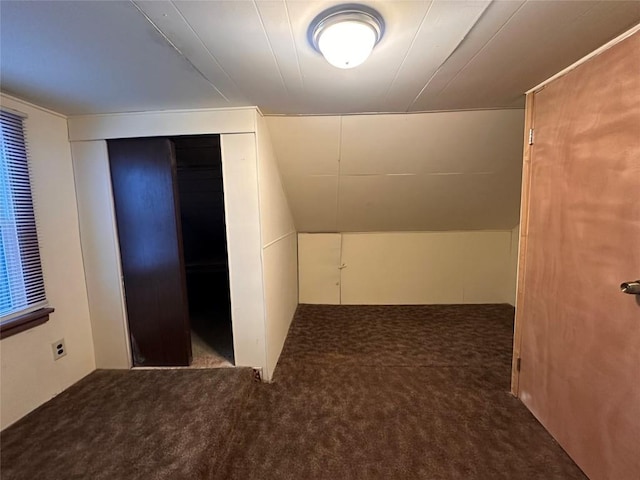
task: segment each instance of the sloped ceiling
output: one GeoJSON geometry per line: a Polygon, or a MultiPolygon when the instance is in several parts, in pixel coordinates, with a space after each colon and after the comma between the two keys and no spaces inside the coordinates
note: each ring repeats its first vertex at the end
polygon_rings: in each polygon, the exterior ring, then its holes
{"type": "Polygon", "coordinates": [[[499,229],[511,229],[519,222],[519,213],[524,111],[506,110],[431,113],[417,114],[293,117],[268,117],[267,122],[298,231],[309,232],[422,231],[499,229]]]}
{"type": "Polygon", "coordinates": [[[350,71],[333,68],[306,42],[307,25],[319,12],[340,2],[285,0],[190,1],[4,1],[0,2],[0,82],[4,91],[68,115],[170,109],[257,105],[266,114],[338,114],[368,112],[402,112],[517,107],[522,107],[522,93],[640,21],[639,1],[432,0],[426,1],[409,0],[365,1],[379,10],[386,20],[386,33],[367,63],[350,71]]]}

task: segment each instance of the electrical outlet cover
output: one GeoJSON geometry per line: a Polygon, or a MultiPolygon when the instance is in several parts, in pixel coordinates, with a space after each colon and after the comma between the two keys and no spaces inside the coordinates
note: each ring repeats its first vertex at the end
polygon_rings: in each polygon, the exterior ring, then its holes
{"type": "Polygon", "coordinates": [[[67,354],[66,347],[64,339],[61,339],[55,342],[51,343],[54,360],[57,360],[61,358],[67,354]]]}

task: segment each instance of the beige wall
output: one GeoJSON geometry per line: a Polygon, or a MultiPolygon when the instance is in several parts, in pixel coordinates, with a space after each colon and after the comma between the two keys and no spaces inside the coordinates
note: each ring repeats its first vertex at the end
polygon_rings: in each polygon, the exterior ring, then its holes
{"type": "Polygon", "coordinates": [[[126,369],[132,365],[129,338],[126,316],[118,240],[117,236],[107,148],[105,140],[72,143],[72,152],[82,248],[89,301],[96,364],[96,368],[113,369],[126,369]]]}
{"type": "Polygon", "coordinates": [[[275,116],[267,118],[285,189],[289,197],[296,225],[301,232],[383,232],[509,230],[518,222],[519,212],[524,110],[485,110],[475,111],[333,116],[275,116]]]}
{"type": "Polygon", "coordinates": [[[56,309],[47,323],[0,341],[1,374],[0,379],[1,428],[6,427],[68,387],[95,369],[94,354],[86,288],[79,234],[78,220],[70,148],[67,138],[67,123],[65,118],[2,95],[2,105],[29,115],[25,125],[30,154],[31,178],[46,292],[50,305],[56,309]],[[65,339],[68,354],[57,361],[53,360],[51,344],[61,338],[65,339]]]}
{"type": "Polygon", "coordinates": [[[265,335],[265,315],[259,202],[257,186],[258,180],[255,133],[221,135],[221,142],[228,254],[233,336],[235,361],[237,366],[260,367],[266,370],[265,335]]]}
{"type": "Polygon", "coordinates": [[[316,234],[300,234],[299,242],[300,270],[300,303],[385,304],[507,303],[511,301],[515,287],[510,268],[511,240],[512,231],[451,232],[415,232],[316,234]],[[341,256],[335,255],[337,243],[336,237],[340,237],[341,256]],[[335,288],[336,278],[341,288],[335,288]]]}
{"type": "Polygon", "coordinates": [[[267,380],[271,379],[286,338],[289,327],[298,304],[297,251],[297,241],[296,230],[289,205],[282,184],[267,125],[262,116],[258,115],[257,130],[258,174],[258,182],[260,205],[260,218],[262,237],[262,251],[266,315],[265,319],[266,361],[267,368],[264,373],[267,380]]]}

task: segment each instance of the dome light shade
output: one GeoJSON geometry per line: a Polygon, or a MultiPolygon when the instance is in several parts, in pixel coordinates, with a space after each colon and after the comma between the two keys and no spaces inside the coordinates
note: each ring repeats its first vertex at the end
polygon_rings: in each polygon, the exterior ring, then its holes
{"type": "Polygon", "coordinates": [[[329,26],[319,35],[318,44],[319,49],[329,63],[336,67],[345,69],[356,67],[365,61],[371,53],[376,42],[376,32],[367,24],[355,21],[344,21],[329,26]]]}
{"type": "Polygon", "coordinates": [[[384,27],[384,23],[379,13],[371,8],[361,5],[342,5],[330,9],[323,12],[314,19],[309,28],[308,33],[309,41],[314,48],[321,53],[330,64],[338,68],[347,69],[355,67],[363,63],[370,55],[374,47],[381,39],[384,27]]]}

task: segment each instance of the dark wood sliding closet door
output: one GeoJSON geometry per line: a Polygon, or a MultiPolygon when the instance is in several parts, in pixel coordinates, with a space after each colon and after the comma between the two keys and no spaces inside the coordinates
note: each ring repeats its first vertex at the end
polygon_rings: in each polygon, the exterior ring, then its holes
{"type": "Polygon", "coordinates": [[[188,365],[191,359],[191,346],[178,200],[176,186],[176,164],[173,144],[169,139],[157,138],[108,140],[108,147],[117,225],[121,256],[126,304],[133,355],[134,365],[155,366],[167,366],[188,365]]]}

